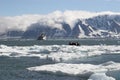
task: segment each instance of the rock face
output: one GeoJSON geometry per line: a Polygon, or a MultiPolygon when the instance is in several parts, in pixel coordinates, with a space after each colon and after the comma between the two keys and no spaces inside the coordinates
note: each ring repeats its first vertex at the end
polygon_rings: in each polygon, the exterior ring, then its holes
{"type": "Polygon", "coordinates": [[[70,35],[71,31],[70,26],[69,25],[64,23],[62,24],[63,26],[63,30],[61,30],[58,28],[51,28],[51,26],[45,26],[38,24],[40,23],[36,23],[32,25],[31,25],[27,31],[25,31],[22,37],[23,38],[37,38],[41,33],[45,33],[47,38],[53,38],[64,37],[68,37],[70,35]]]}
{"type": "MultiPolygon", "coordinates": [[[[5,36],[3,37],[15,37],[20,36],[21,38],[30,39],[37,39],[40,34],[44,32],[45,33],[47,38],[65,38],[63,39],[68,38],[106,38],[111,37],[120,38],[120,15],[114,14],[112,15],[106,14],[104,15],[98,15],[93,17],[81,19],[79,18],[77,18],[71,21],[75,22],[73,23],[75,24],[71,26],[71,23],[68,22],[63,20],[64,18],[65,17],[60,18],[62,17],[56,17],[58,18],[52,17],[54,18],[49,18],[49,21],[43,17],[42,20],[40,17],[39,21],[37,21],[29,25],[25,31],[19,30],[20,31],[16,30],[12,30],[5,32],[1,34],[0,35],[1,37],[5,36]]],[[[70,15],[69,17],[71,17],[70,15]]]]}

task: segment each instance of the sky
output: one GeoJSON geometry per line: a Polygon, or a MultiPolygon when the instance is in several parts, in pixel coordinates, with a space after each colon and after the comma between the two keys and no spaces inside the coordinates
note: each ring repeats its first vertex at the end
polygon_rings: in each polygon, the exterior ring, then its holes
{"type": "Polygon", "coordinates": [[[57,10],[61,11],[72,10],[85,11],[96,12],[109,11],[116,12],[120,12],[120,0],[0,0],[0,16],[14,16],[28,14],[47,14],[53,12],[57,10]]]}

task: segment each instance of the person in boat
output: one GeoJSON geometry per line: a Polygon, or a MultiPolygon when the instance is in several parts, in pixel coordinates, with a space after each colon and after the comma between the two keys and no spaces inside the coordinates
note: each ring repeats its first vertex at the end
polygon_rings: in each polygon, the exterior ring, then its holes
{"type": "Polygon", "coordinates": [[[69,42],[69,45],[73,45],[77,46],[81,45],[77,42],[69,42]]]}

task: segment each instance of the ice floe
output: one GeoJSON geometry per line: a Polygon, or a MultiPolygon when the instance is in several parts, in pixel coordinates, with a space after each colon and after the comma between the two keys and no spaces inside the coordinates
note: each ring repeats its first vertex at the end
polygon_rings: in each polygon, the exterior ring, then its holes
{"type": "MultiPolygon", "coordinates": [[[[120,70],[120,63],[116,63],[111,61],[103,64],[98,65],[88,64],[81,64],[83,63],[79,64],[74,64],[62,63],[52,64],[40,66],[33,67],[27,68],[28,70],[33,71],[42,72],[54,74],[59,75],[63,75],[67,74],[65,75],[79,76],[84,77],[88,77],[93,74],[96,73],[108,73],[109,71],[120,70]]],[[[101,75],[104,76],[106,75],[101,75]]]]}
{"type": "Polygon", "coordinates": [[[102,45],[86,46],[76,46],[60,45],[54,45],[50,46],[52,45],[42,46],[35,45],[33,46],[12,46],[0,45],[0,56],[18,57],[24,56],[29,57],[33,56],[43,58],[45,59],[50,58],[57,61],[58,62],[62,60],[63,61],[67,61],[73,59],[78,59],[84,57],[88,57],[100,55],[105,54],[120,54],[120,46],[112,45],[102,45]]]}

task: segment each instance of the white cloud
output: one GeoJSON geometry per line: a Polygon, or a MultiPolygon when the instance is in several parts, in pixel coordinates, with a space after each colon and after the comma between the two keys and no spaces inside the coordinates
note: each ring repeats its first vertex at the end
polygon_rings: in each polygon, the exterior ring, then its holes
{"type": "Polygon", "coordinates": [[[56,11],[52,13],[50,13],[46,15],[24,15],[20,16],[8,17],[0,17],[0,33],[2,33],[8,30],[15,29],[25,31],[31,24],[39,22],[38,23],[44,24],[42,25],[47,25],[52,27],[56,27],[61,29],[62,27],[60,23],[63,22],[67,22],[71,27],[71,28],[73,27],[76,20],[77,19],[81,19],[93,17],[99,15],[110,14],[108,15],[116,14],[120,14],[120,13],[116,13],[108,11],[106,12],[97,12],[99,13],[84,11],[73,11],[67,10],[63,12],[59,11],[56,11]]]}
{"type": "Polygon", "coordinates": [[[23,31],[27,29],[27,27],[31,25],[31,24],[36,22],[40,17],[39,15],[22,15],[24,16],[20,16],[8,17],[0,17],[0,33],[6,32],[8,30],[14,30],[12,29],[18,30],[22,30],[23,31]]]}

